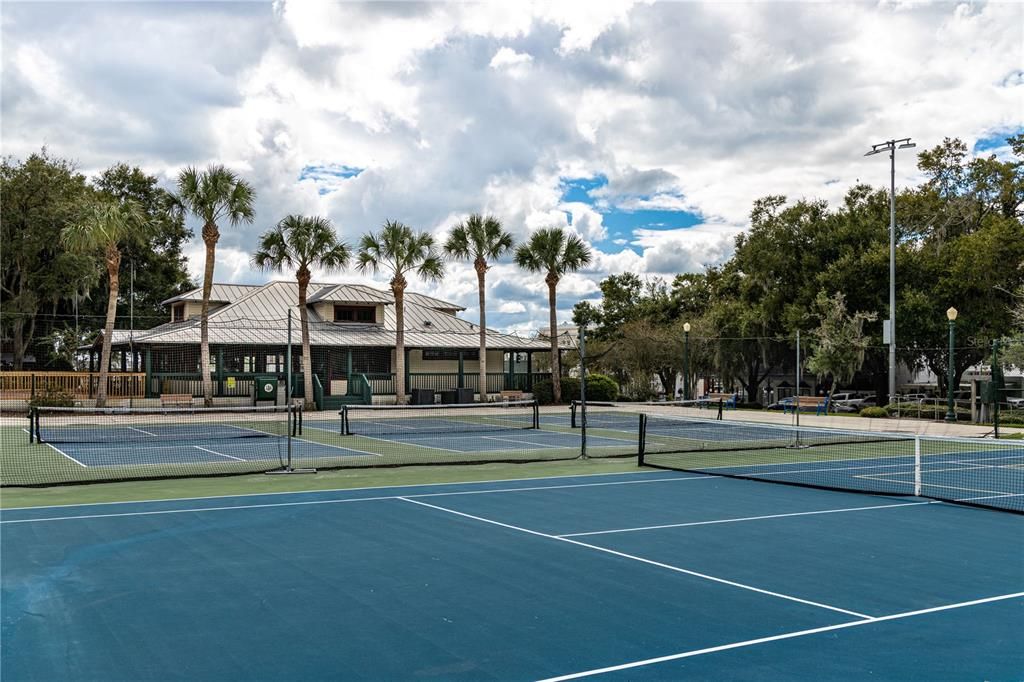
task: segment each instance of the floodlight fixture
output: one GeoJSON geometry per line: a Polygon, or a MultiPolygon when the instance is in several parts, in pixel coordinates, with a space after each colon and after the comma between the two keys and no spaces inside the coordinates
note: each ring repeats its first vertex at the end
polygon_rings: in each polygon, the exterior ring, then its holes
{"type": "Polygon", "coordinates": [[[895,279],[895,252],[896,248],[895,223],[895,150],[911,148],[916,146],[909,138],[891,139],[881,143],[873,144],[865,156],[869,156],[884,152],[889,152],[891,165],[890,182],[890,277],[888,334],[889,352],[889,391],[890,399],[896,394],[896,370],[895,279]]]}

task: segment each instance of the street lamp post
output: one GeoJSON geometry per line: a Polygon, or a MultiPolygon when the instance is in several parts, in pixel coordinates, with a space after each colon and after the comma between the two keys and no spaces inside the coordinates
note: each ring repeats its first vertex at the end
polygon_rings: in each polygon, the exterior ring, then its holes
{"type": "Polygon", "coordinates": [[[688,340],[691,327],[690,323],[686,322],[683,326],[684,332],[684,361],[683,378],[684,400],[690,400],[690,385],[689,381],[690,377],[689,366],[689,344],[688,340]]]}
{"type": "Polygon", "coordinates": [[[894,398],[896,390],[895,289],[895,150],[917,147],[914,143],[910,142],[910,137],[872,145],[872,149],[864,155],[869,156],[887,151],[889,152],[891,164],[890,211],[890,277],[889,300],[889,363],[888,390],[890,403],[894,398]]]}
{"type": "Polygon", "coordinates": [[[947,402],[947,413],[945,419],[948,422],[955,422],[957,419],[955,411],[954,390],[955,372],[955,361],[954,352],[955,336],[955,321],[959,312],[954,307],[950,307],[946,312],[949,323],[949,346],[948,367],[947,390],[948,397],[947,402]]]}

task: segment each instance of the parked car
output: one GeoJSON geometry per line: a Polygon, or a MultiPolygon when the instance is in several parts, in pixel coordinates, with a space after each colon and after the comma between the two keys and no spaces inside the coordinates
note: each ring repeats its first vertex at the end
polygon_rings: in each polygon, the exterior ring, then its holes
{"type": "Polygon", "coordinates": [[[836,393],[833,397],[833,407],[836,412],[858,412],[864,407],[873,406],[877,403],[874,394],[868,394],[857,392],[848,392],[846,393],[836,393]]]}
{"type": "Polygon", "coordinates": [[[1011,409],[1024,409],[1024,397],[1007,397],[1007,403],[1011,409]]]}

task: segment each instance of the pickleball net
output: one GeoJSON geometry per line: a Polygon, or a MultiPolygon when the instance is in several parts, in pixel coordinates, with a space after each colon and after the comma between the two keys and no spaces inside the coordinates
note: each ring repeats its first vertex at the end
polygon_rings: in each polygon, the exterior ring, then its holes
{"type": "Polygon", "coordinates": [[[844,430],[693,418],[641,412],[637,416],[639,464],[651,467],[837,490],[879,494],[912,495],[1024,513],[1024,445],[1021,441],[941,437],[860,430],[844,430]]]}
{"type": "Polygon", "coordinates": [[[246,407],[180,408],[118,408],[40,407],[33,410],[30,417],[30,441],[55,444],[84,443],[116,445],[131,442],[181,442],[249,438],[284,438],[301,433],[301,410],[286,406],[246,407]]]}
{"type": "Polygon", "coordinates": [[[462,433],[486,433],[539,428],[539,408],[536,401],[507,401],[509,402],[427,405],[345,405],[341,411],[341,433],[345,435],[357,435],[377,438],[393,436],[412,436],[419,434],[437,436],[462,433]]]}

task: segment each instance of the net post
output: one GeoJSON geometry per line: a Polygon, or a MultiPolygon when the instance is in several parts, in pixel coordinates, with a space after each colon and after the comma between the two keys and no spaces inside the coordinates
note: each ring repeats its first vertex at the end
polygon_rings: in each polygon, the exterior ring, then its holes
{"type": "Polygon", "coordinates": [[[44,442],[41,431],[40,424],[40,412],[39,408],[34,408],[35,434],[37,444],[40,444],[44,442]]]}
{"type": "Polygon", "coordinates": [[[28,415],[29,425],[29,444],[32,444],[34,442],[35,430],[35,421],[34,416],[35,412],[35,408],[30,408],[28,415]]]}
{"type": "Polygon", "coordinates": [[[723,420],[724,401],[720,398],[718,402],[716,420],[723,420]]]}
{"type": "MultiPolygon", "coordinates": [[[[287,437],[286,441],[287,449],[287,469],[292,471],[292,442],[293,436],[292,431],[295,427],[293,406],[289,404],[286,411],[286,425],[287,437]]],[[[220,365],[217,369],[221,369],[220,365]]]]}
{"type": "Polygon", "coordinates": [[[532,429],[540,429],[539,401],[534,398],[532,406],[532,429]]]}
{"type": "Polygon", "coordinates": [[[646,414],[641,412],[639,415],[638,434],[638,466],[643,466],[645,462],[645,446],[646,432],[647,418],[646,414]]]}
{"type": "Polygon", "coordinates": [[[570,404],[570,417],[571,415],[570,424],[571,428],[577,428],[577,400],[572,400],[570,404]]]}
{"type": "Polygon", "coordinates": [[[341,419],[340,430],[340,435],[352,435],[349,427],[349,423],[348,405],[343,405],[339,413],[341,419]]]}
{"type": "Polygon", "coordinates": [[[920,436],[915,434],[914,439],[914,496],[921,496],[922,490],[921,446],[921,441],[920,436]]]}

